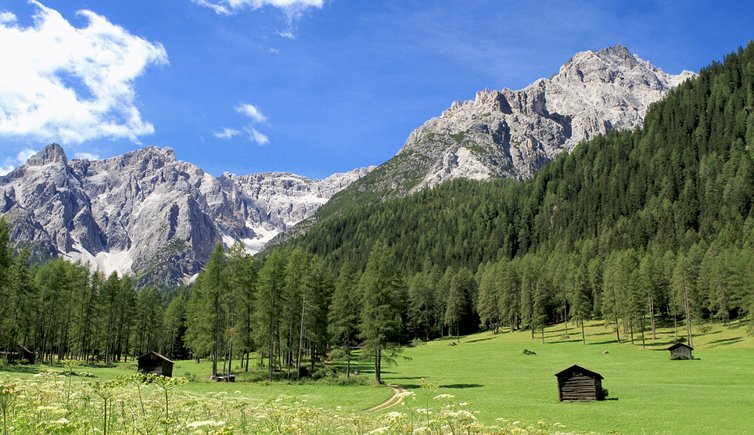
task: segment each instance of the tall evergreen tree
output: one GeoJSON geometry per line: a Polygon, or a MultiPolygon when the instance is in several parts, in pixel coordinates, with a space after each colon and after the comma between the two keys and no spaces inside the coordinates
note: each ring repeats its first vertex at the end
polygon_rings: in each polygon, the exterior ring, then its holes
{"type": "Polygon", "coordinates": [[[363,299],[363,306],[361,314],[360,335],[364,341],[366,351],[374,357],[374,364],[375,382],[381,385],[381,367],[383,356],[385,350],[398,344],[403,327],[402,310],[403,302],[401,297],[403,284],[396,266],[394,256],[383,241],[379,240],[373,247],[369,256],[366,268],[360,280],[359,285],[360,294],[363,299]]]}

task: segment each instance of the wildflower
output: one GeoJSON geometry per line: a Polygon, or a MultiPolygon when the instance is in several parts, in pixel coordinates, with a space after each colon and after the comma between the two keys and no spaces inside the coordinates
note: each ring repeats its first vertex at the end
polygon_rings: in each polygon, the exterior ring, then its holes
{"type": "Polygon", "coordinates": [[[204,420],[206,421],[198,421],[187,424],[187,427],[194,429],[202,427],[220,427],[225,425],[225,421],[204,420]]]}
{"type": "Polygon", "coordinates": [[[441,394],[436,396],[432,399],[437,400],[442,400],[451,399],[455,398],[455,396],[451,394],[441,394]]]}

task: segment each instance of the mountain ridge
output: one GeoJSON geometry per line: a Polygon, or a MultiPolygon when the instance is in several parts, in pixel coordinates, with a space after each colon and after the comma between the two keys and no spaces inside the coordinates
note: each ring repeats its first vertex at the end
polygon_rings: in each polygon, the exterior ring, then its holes
{"type": "Polygon", "coordinates": [[[583,51],[573,55],[551,78],[540,78],[521,90],[484,90],[477,92],[473,100],[454,102],[438,116],[430,119],[412,132],[396,155],[368,175],[341,192],[318,212],[316,216],[326,216],[354,202],[366,202],[377,199],[400,197],[455,178],[484,179],[500,178],[527,179],[544,164],[564,152],[569,152],[579,142],[613,130],[633,129],[640,125],[650,104],[660,100],[668,91],[696,74],[686,71],[676,75],[668,74],[632,53],[621,44],[595,51],[583,51]]]}
{"type": "Polygon", "coordinates": [[[72,261],[82,261],[105,273],[136,274],[141,284],[156,283],[167,286],[174,285],[199,272],[217,242],[229,246],[240,241],[250,254],[259,251],[269,239],[312,213],[333,194],[370,170],[363,168],[317,180],[288,173],[268,173],[237,176],[230,174],[215,177],[193,164],[177,160],[172,148],[145,147],[115,157],[92,161],[85,159],[68,160],[62,147],[53,143],[31,157],[26,163],[0,178],[0,213],[13,224],[11,239],[23,246],[31,246],[37,256],[62,257],[72,261]]]}

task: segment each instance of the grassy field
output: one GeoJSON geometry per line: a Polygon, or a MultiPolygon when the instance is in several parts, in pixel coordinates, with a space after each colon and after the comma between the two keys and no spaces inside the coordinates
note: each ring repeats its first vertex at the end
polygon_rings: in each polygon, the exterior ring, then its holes
{"type": "MultiPolygon", "coordinates": [[[[176,361],[173,372],[174,377],[185,377],[191,381],[180,386],[178,390],[194,394],[225,393],[260,401],[274,400],[280,397],[295,397],[297,401],[304,403],[312,407],[322,408],[341,409],[345,411],[361,411],[386,400],[393,394],[388,387],[372,385],[364,379],[363,385],[331,385],[321,382],[307,382],[301,383],[281,381],[251,381],[252,375],[241,371],[237,373],[237,383],[219,383],[209,380],[208,376],[211,372],[211,361],[203,360],[198,364],[194,361],[176,361]]],[[[113,367],[98,367],[86,366],[75,368],[76,371],[89,373],[91,377],[73,377],[73,382],[87,382],[117,379],[137,372],[135,362],[119,363],[113,367]]],[[[0,366],[0,379],[5,379],[32,377],[36,374],[50,370],[63,373],[66,369],[60,365],[49,366],[45,365],[25,366],[0,366]]],[[[260,377],[261,373],[253,373],[255,380],[260,377]]]]}
{"type": "Polygon", "coordinates": [[[468,402],[481,421],[490,424],[497,418],[535,422],[541,419],[565,425],[564,430],[581,432],[660,433],[754,433],[754,339],[748,335],[746,325],[716,326],[694,337],[694,361],[672,361],[666,348],[675,341],[671,328],[661,329],[656,341],[648,340],[645,350],[640,344],[616,343],[615,334],[596,322],[587,327],[587,345],[582,344],[572,327],[570,338],[564,338],[563,325],[546,330],[544,345],[538,337],[532,340],[529,332],[493,334],[483,333],[462,338],[459,345],[451,345],[452,340],[439,340],[409,349],[403,354],[409,358],[390,368],[384,380],[415,390],[424,379],[438,386],[438,393],[453,394],[458,401],[468,402]],[[555,374],[573,364],[579,364],[604,376],[603,387],[609,390],[609,400],[589,403],[559,403],[555,374]],[[537,355],[523,355],[524,348],[534,351],[537,355]]]}
{"type": "MultiPolygon", "coordinates": [[[[262,373],[238,373],[238,383],[209,382],[210,362],[177,361],[173,374],[191,380],[172,389],[173,415],[169,423],[174,433],[192,433],[189,424],[223,418],[237,431],[242,423],[238,415],[256,422],[255,431],[277,431],[278,424],[288,425],[286,431],[363,432],[380,426],[402,431],[422,422],[422,408],[430,408],[439,428],[452,419],[469,419],[457,410],[471,410],[488,431],[491,424],[515,429],[514,420],[532,424],[537,430],[585,433],[754,433],[754,338],[748,335],[747,325],[713,326],[695,332],[694,361],[671,361],[666,348],[675,341],[671,328],[660,329],[656,342],[647,337],[647,346],[615,341],[614,333],[596,322],[587,326],[587,345],[582,344],[577,330],[565,338],[562,324],[545,330],[545,343],[526,332],[493,334],[488,332],[463,337],[456,346],[451,338],[438,340],[406,349],[396,365],[388,366],[382,377],[386,382],[399,385],[414,393],[402,404],[376,415],[360,412],[386,400],[392,393],[389,388],[368,385],[372,373],[362,365],[362,384],[343,386],[321,381],[313,382],[259,381],[262,373]],[[559,403],[554,373],[576,363],[604,375],[603,386],[609,390],[609,401],[587,403],[559,403]],[[535,352],[535,356],[523,354],[523,349],[535,352]],[[452,396],[449,402],[434,398],[452,396]],[[536,425],[542,419],[547,426],[536,425]]],[[[147,410],[137,399],[137,386],[121,380],[136,372],[133,361],[113,367],[76,367],[90,376],[59,377],[48,373],[66,371],[62,366],[0,366],[0,384],[14,383],[26,389],[19,397],[16,422],[27,427],[55,433],[60,418],[70,418],[74,432],[101,427],[104,416],[93,382],[122,381],[112,389],[111,431],[157,431],[163,422],[161,389],[151,386],[142,387],[147,410]]]]}

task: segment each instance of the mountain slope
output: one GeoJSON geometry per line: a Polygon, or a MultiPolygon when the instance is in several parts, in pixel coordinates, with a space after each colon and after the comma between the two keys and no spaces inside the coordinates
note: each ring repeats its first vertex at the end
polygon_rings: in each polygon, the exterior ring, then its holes
{"type": "Polygon", "coordinates": [[[192,164],[176,160],[173,150],[147,147],[119,156],[98,161],[80,160],[68,161],[62,148],[53,143],[31,158],[27,163],[0,179],[0,212],[13,224],[12,241],[34,248],[37,256],[62,256],[73,261],[81,260],[104,272],[135,273],[142,283],[172,285],[184,278],[198,273],[216,244],[223,242],[228,246],[241,241],[249,252],[256,252],[273,236],[310,215],[333,194],[370,170],[369,168],[333,175],[323,180],[313,180],[287,173],[254,174],[240,177],[230,174],[216,178],[192,164]]]}
{"type": "Polygon", "coordinates": [[[355,202],[361,203],[380,198],[398,197],[457,178],[484,180],[492,178],[528,179],[544,164],[564,152],[570,151],[579,142],[613,130],[630,130],[640,126],[650,104],[659,100],[671,89],[694,74],[687,71],[674,76],[664,72],[619,45],[596,51],[580,52],[561,67],[559,72],[549,79],[539,79],[523,90],[480,91],[472,101],[456,102],[439,116],[428,121],[412,133],[396,156],[336,196],[319,214],[324,216],[355,202]]]}
{"type": "MultiPolygon", "coordinates": [[[[639,253],[670,254],[694,250],[698,262],[702,252],[713,261],[723,251],[754,250],[754,76],[754,42],[745,49],[703,70],[697,78],[684,82],[648,110],[643,127],[633,131],[612,132],[583,143],[541,168],[529,181],[497,180],[490,182],[455,180],[410,196],[351,207],[320,220],[295,243],[337,265],[346,261],[363,268],[370,248],[379,238],[390,245],[406,277],[429,265],[442,271],[449,267],[467,267],[473,270],[488,262],[534,255],[564,259],[582,255],[586,261],[606,258],[613,252],[629,249],[639,253]]],[[[721,291],[741,288],[741,282],[719,281],[721,291]]],[[[742,268],[751,272],[754,263],[749,262],[742,268]]],[[[737,262],[724,267],[739,268],[737,262]]]]}

